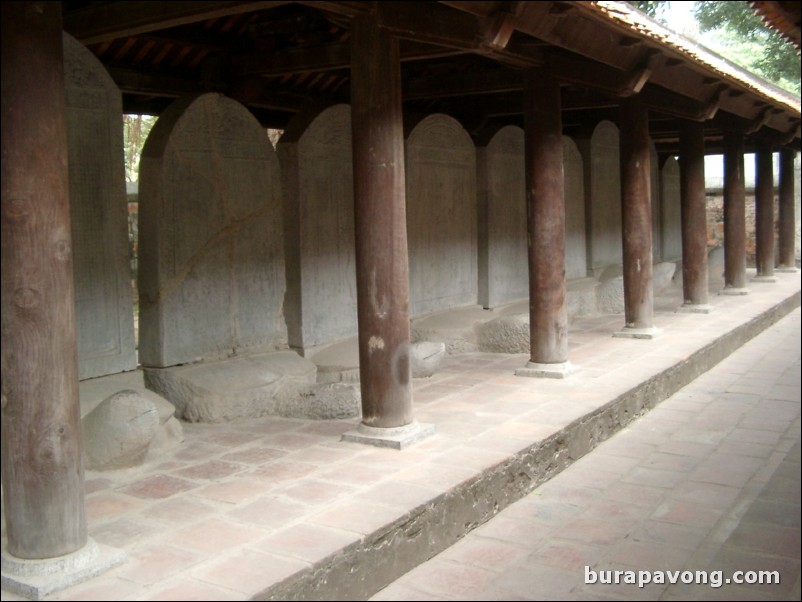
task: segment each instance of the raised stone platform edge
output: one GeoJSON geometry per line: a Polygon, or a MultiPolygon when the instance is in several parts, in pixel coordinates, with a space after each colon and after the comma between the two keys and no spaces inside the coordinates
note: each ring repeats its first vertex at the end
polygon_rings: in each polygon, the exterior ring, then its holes
{"type": "Polygon", "coordinates": [[[416,508],[351,545],[269,587],[253,598],[257,600],[297,600],[366,599],[420,563],[452,545],[470,530],[492,518],[502,509],[521,498],[586,454],[613,434],[710,369],[758,334],[800,306],[800,290],[768,309],[714,340],[689,356],[643,382],[544,440],[527,447],[500,463],[416,508]]]}

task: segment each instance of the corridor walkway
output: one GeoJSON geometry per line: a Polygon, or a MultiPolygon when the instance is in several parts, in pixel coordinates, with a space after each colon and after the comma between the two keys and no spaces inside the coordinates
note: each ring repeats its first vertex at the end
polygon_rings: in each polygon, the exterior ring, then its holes
{"type": "Polygon", "coordinates": [[[800,600],[800,310],[798,309],[583,458],[442,553],[413,570],[370,599],[374,600],[759,600],[800,600]],[[759,578],[759,571],[777,572],[780,583],[734,584],[741,570],[745,579],[759,578]],[[679,575],[679,583],[670,585],[668,571],[691,571],[679,575]],[[682,579],[699,581],[698,570],[708,583],[682,584],[682,579]],[[642,587],[625,582],[626,578],[647,581],[642,587]]]}

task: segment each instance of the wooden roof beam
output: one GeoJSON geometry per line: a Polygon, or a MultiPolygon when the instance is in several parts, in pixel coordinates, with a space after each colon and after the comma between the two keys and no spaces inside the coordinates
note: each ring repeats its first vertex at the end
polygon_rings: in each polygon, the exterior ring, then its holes
{"type": "Polygon", "coordinates": [[[439,3],[429,2],[379,2],[375,5],[378,13],[380,25],[383,29],[402,40],[410,40],[474,53],[491,57],[501,63],[518,67],[529,67],[542,65],[542,56],[538,50],[526,47],[514,47],[508,44],[515,28],[515,16],[511,13],[495,13],[486,18],[480,18],[464,12],[453,10],[439,3]]]}
{"type": "MultiPolygon", "coordinates": [[[[350,69],[350,42],[331,45],[274,52],[263,52],[237,56],[232,58],[232,69],[238,77],[257,76],[271,77],[292,74],[350,69]]],[[[464,54],[465,51],[439,47],[417,42],[402,40],[400,48],[401,62],[440,58],[464,54]]]]}
{"type": "Polygon", "coordinates": [[[169,75],[152,73],[114,67],[107,67],[107,71],[123,94],[133,94],[150,96],[175,98],[185,95],[199,93],[205,91],[198,81],[193,79],[187,79],[169,75]]]}
{"type": "Polygon", "coordinates": [[[69,33],[85,45],[89,45],[123,37],[127,37],[216,18],[246,13],[275,7],[291,3],[286,1],[193,1],[175,0],[171,2],[124,1],[95,4],[65,14],[63,20],[63,29],[69,33]]]}

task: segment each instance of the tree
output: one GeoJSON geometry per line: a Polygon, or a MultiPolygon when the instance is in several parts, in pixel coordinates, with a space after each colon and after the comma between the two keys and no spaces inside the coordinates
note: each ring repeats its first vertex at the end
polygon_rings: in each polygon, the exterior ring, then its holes
{"type": "Polygon", "coordinates": [[[641,0],[628,3],[638,8],[641,11],[653,18],[657,18],[660,11],[666,4],[665,0],[641,0]]]}
{"type": "Polygon", "coordinates": [[[144,115],[123,114],[124,134],[125,162],[125,176],[127,182],[133,182],[138,181],[139,161],[144,144],[151,129],[156,120],[156,117],[144,115]]]}
{"type": "MultiPolygon", "coordinates": [[[[738,65],[783,88],[796,94],[800,95],[800,57],[795,48],[772,29],[768,28],[749,6],[748,2],[725,0],[697,0],[694,4],[694,16],[701,33],[708,32],[712,35],[705,37],[704,44],[738,65]]],[[[628,3],[664,24],[665,10],[669,3],[665,0],[639,0],[628,3]]]]}
{"type": "Polygon", "coordinates": [[[800,94],[800,57],[795,48],[774,31],[766,27],[745,1],[696,1],[694,14],[702,32],[718,32],[725,35],[718,36],[722,49],[730,51],[727,56],[736,63],[778,85],[797,94],[800,94]]]}

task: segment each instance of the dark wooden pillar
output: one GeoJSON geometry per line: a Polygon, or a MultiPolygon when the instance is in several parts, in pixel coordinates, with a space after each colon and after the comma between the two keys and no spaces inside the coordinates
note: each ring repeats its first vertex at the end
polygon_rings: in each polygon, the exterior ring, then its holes
{"type": "Polygon", "coordinates": [[[648,127],[648,113],[639,96],[636,95],[622,100],[620,111],[620,162],[622,201],[622,227],[625,316],[625,328],[616,336],[633,336],[639,338],[651,338],[660,333],[653,325],[653,283],[650,161],[648,127]]]}
{"type": "Polygon", "coordinates": [[[760,142],[755,155],[756,166],[755,202],[756,214],[756,256],[757,276],[752,280],[759,282],[774,282],[775,254],[774,204],[773,165],[771,148],[768,144],[760,142]]]}
{"type": "Polygon", "coordinates": [[[794,159],[797,152],[787,149],[783,149],[780,154],[779,222],[779,266],[777,271],[787,271],[796,272],[795,257],[795,230],[796,226],[794,192],[794,159]]]}
{"type": "Polygon", "coordinates": [[[568,331],[566,301],[565,266],[565,213],[560,89],[556,80],[547,73],[528,72],[525,81],[525,156],[529,276],[530,334],[530,363],[526,368],[515,372],[520,375],[560,377],[567,372],[568,331]]]}
{"type": "Polygon", "coordinates": [[[360,370],[363,422],[367,427],[384,428],[400,427],[412,423],[412,399],[410,353],[408,261],[405,202],[405,173],[400,70],[398,41],[380,29],[374,16],[369,13],[353,19],[351,34],[351,89],[356,241],[356,253],[360,370]]]}
{"type": "Polygon", "coordinates": [[[683,297],[685,310],[706,313],[712,310],[708,302],[708,272],[706,210],[704,162],[704,128],[702,123],[685,121],[681,124],[680,137],[680,166],[681,214],[683,269],[683,297]]]}
{"type": "Polygon", "coordinates": [[[87,542],[83,481],[68,184],[66,125],[60,2],[2,2],[2,439],[2,478],[9,554],[26,560],[58,557],[82,548],[87,542]]]}
{"type": "Polygon", "coordinates": [[[725,260],[725,283],[724,294],[737,295],[747,294],[746,284],[746,237],[744,163],[744,152],[743,135],[739,132],[726,132],[724,138],[724,238],[725,260]]]}

